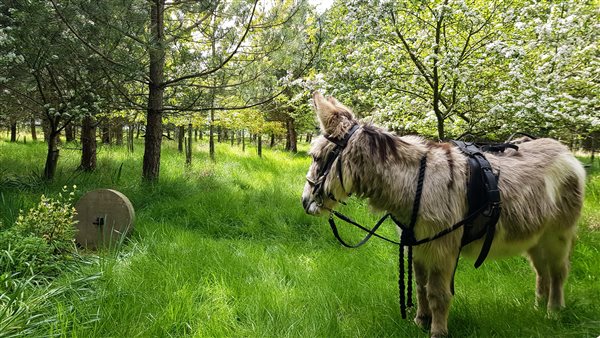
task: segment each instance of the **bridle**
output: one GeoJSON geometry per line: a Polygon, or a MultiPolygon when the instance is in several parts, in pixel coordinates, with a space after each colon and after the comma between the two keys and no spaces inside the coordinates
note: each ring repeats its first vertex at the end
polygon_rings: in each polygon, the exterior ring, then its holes
{"type": "MultiPolygon", "coordinates": [[[[343,180],[342,167],[342,152],[346,147],[350,139],[359,128],[359,124],[354,124],[344,136],[340,138],[335,138],[328,135],[323,135],[327,140],[335,144],[334,149],[328,154],[324,163],[319,169],[317,174],[317,178],[313,180],[310,178],[306,177],[307,182],[313,189],[313,194],[315,197],[315,201],[319,207],[323,207],[325,191],[325,182],[336,160],[338,161],[337,172],[342,189],[345,191],[343,180]]],[[[342,202],[337,200],[331,191],[326,193],[327,197],[337,202],[342,202]]]]}

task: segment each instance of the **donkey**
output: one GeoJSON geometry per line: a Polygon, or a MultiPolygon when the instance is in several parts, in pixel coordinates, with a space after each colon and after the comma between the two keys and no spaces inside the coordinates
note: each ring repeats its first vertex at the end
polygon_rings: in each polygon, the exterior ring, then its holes
{"type": "MultiPolygon", "coordinates": [[[[303,207],[308,214],[317,215],[330,210],[353,194],[368,199],[372,209],[387,211],[399,220],[410,217],[416,189],[416,181],[422,157],[426,156],[427,166],[422,188],[421,202],[414,230],[416,238],[430,237],[463,219],[468,211],[467,194],[466,190],[469,178],[467,159],[460,150],[451,144],[430,142],[416,136],[399,137],[373,125],[357,121],[350,109],[331,97],[326,98],[317,91],[312,97],[321,129],[326,135],[314,139],[310,152],[313,161],[308,171],[302,198],[303,207]],[[327,175],[318,180],[329,154],[336,147],[331,140],[343,140],[347,142],[340,155],[332,164],[327,175]]],[[[536,303],[553,311],[564,307],[563,286],[568,273],[570,252],[575,238],[576,226],[583,203],[585,172],[581,164],[564,145],[554,140],[545,138],[526,141],[520,144],[517,152],[511,149],[503,153],[486,153],[486,157],[494,169],[501,173],[498,184],[501,192],[502,209],[488,257],[492,258],[526,253],[536,273],[536,303]]],[[[483,239],[477,240],[461,248],[462,227],[433,241],[414,247],[414,271],[417,299],[416,324],[425,329],[430,326],[431,337],[441,337],[448,334],[447,321],[452,296],[451,285],[458,254],[476,257],[482,247],[483,239]]]]}

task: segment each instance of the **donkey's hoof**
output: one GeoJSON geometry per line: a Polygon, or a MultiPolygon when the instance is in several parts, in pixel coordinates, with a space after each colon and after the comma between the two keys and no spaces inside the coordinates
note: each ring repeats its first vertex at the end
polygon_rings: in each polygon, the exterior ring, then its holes
{"type": "Polygon", "coordinates": [[[448,337],[447,333],[433,333],[432,331],[431,336],[431,338],[444,338],[448,337]]]}
{"type": "Polygon", "coordinates": [[[431,316],[419,315],[414,318],[414,322],[417,326],[421,328],[421,329],[428,330],[431,324],[431,316]]]}

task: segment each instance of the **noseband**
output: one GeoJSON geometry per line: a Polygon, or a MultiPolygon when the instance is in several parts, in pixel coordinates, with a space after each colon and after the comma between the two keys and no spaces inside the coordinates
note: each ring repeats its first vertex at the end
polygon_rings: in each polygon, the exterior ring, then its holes
{"type": "MultiPolygon", "coordinates": [[[[325,187],[324,187],[326,179],[332,168],[335,161],[338,160],[337,173],[343,190],[346,191],[343,183],[342,166],[342,152],[346,147],[350,139],[359,128],[358,124],[354,124],[348,132],[342,138],[334,138],[327,135],[323,135],[326,139],[335,144],[334,148],[327,156],[325,163],[318,171],[317,178],[313,181],[307,177],[306,179],[309,185],[313,187],[314,196],[320,199],[316,204],[321,208],[324,201],[325,187]]],[[[338,202],[331,192],[327,192],[327,196],[331,199],[338,202]]]]}

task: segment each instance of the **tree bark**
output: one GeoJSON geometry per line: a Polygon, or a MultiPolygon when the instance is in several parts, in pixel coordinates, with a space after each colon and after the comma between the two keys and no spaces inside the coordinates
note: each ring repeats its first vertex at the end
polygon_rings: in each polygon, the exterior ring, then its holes
{"type": "Polygon", "coordinates": [[[50,122],[45,118],[43,119],[42,120],[42,127],[44,138],[44,140],[47,144],[50,137],[50,132],[51,134],[50,127],[50,122]]]}
{"type": "Polygon", "coordinates": [[[113,129],[113,133],[115,140],[115,144],[119,146],[123,145],[123,120],[120,118],[118,118],[113,121],[114,125],[113,129]]]}
{"type": "Polygon", "coordinates": [[[110,122],[106,121],[102,123],[101,131],[101,135],[102,143],[107,145],[110,144],[111,140],[110,130],[109,123],[110,122]]]}
{"type": "Polygon", "coordinates": [[[241,139],[242,137],[242,151],[245,152],[246,145],[245,138],[245,130],[242,130],[241,139]]]}
{"type": "Polygon", "coordinates": [[[152,44],[149,49],[149,57],[150,61],[149,68],[149,90],[145,144],[143,162],[143,171],[142,176],[144,181],[149,182],[155,182],[159,179],[160,165],[160,156],[162,137],[162,119],[164,88],[163,82],[164,78],[165,55],[164,36],[164,14],[165,0],[153,0],[151,6],[151,23],[150,27],[152,44]]]}
{"type": "Polygon", "coordinates": [[[262,157],[262,134],[259,134],[257,140],[257,152],[259,157],[262,157]]]}
{"type": "Polygon", "coordinates": [[[192,161],[192,132],[193,128],[192,123],[188,124],[188,132],[186,146],[186,165],[191,165],[192,161]]]}
{"type": "Polygon", "coordinates": [[[15,121],[11,121],[10,126],[10,142],[16,142],[17,134],[17,122],[15,121]]]}
{"type": "Polygon", "coordinates": [[[135,126],[134,124],[130,124],[128,128],[127,147],[129,152],[132,153],[134,152],[134,130],[135,126]]]}
{"type": "Polygon", "coordinates": [[[177,130],[178,146],[178,151],[179,153],[183,153],[184,149],[184,142],[185,132],[185,128],[182,124],[180,127],[179,125],[177,130]]]}
{"type": "Polygon", "coordinates": [[[82,148],[82,154],[81,158],[80,169],[84,171],[91,171],[95,170],[97,166],[97,160],[96,125],[94,117],[86,116],[82,122],[81,136],[80,137],[82,148]]]}
{"type": "Polygon", "coordinates": [[[276,134],[272,133],[270,135],[270,142],[269,147],[272,148],[274,147],[275,143],[275,135],[276,134]]]}
{"type": "Polygon", "coordinates": [[[35,141],[37,140],[36,123],[35,118],[32,117],[30,120],[30,127],[32,140],[35,141]]]}
{"type": "Polygon", "coordinates": [[[58,142],[58,137],[59,133],[53,130],[49,135],[47,151],[47,156],[44,171],[44,178],[47,180],[51,180],[54,178],[56,170],[59,155],[58,142]]]}
{"type": "Polygon", "coordinates": [[[287,136],[288,134],[289,149],[287,149],[293,153],[297,153],[297,134],[295,128],[295,121],[294,119],[290,119],[287,124],[288,129],[287,136]]]}
{"type": "Polygon", "coordinates": [[[65,127],[65,138],[66,142],[71,142],[75,140],[75,132],[74,127],[71,122],[66,126],[65,127]]]}

